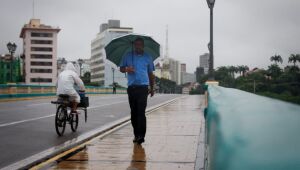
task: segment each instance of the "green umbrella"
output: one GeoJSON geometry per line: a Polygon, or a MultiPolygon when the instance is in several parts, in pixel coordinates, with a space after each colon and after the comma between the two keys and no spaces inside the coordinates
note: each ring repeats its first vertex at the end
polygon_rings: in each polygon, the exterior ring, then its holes
{"type": "Polygon", "coordinates": [[[127,34],[127,35],[116,38],[111,41],[105,48],[106,54],[106,58],[112,62],[117,65],[119,65],[121,61],[123,56],[127,53],[131,51],[133,51],[133,42],[138,38],[142,38],[144,41],[144,52],[145,52],[152,56],[153,61],[154,60],[160,56],[160,44],[158,43],[149,36],[145,35],[135,34],[127,34]]]}

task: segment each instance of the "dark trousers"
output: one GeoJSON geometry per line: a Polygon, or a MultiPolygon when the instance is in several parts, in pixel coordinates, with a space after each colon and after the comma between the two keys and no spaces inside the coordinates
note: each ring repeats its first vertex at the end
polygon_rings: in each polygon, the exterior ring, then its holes
{"type": "Polygon", "coordinates": [[[145,137],[146,131],[146,119],[145,112],[147,104],[148,88],[148,86],[129,86],[127,90],[128,93],[129,103],[131,110],[131,121],[134,131],[134,136],[137,137],[145,137]]]}

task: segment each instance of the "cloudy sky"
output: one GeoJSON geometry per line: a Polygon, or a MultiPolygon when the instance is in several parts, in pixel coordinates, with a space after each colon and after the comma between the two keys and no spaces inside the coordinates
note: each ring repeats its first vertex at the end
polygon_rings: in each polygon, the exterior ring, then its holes
{"type": "MultiPolygon", "coordinates": [[[[205,0],[85,0],[35,0],[35,8],[34,17],[40,19],[43,24],[62,28],[58,40],[58,57],[64,57],[70,60],[90,57],[90,43],[99,31],[100,24],[105,22],[109,19],[117,19],[121,20],[121,26],[126,27],[133,27],[135,33],[141,33],[151,35],[165,48],[165,40],[166,24],[169,28],[169,53],[171,57],[187,64],[187,70],[192,73],[199,64],[199,55],[208,52],[207,45],[209,41],[209,10],[205,0]]],[[[269,57],[275,54],[281,55],[286,66],[288,56],[292,53],[300,53],[300,0],[216,0],[214,11],[214,35],[215,67],[227,65],[247,65],[251,68],[255,67],[266,68],[270,63],[269,57]]],[[[0,20],[1,24],[0,39],[0,54],[7,53],[6,43],[10,41],[16,42],[18,46],[17,55],[22,51],[22,41],[19,37],[20,31],[23,25],[28,22],[33,16],[32,0],[0,0],[0,20]]]]}

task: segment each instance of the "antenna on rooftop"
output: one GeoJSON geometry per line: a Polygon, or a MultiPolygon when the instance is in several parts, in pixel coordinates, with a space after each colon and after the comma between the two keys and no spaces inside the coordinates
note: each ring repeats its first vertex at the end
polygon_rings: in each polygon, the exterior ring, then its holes
{"type": "Polygon", "coordinates": [[[35,0],[33,0],[32,3],[32,17],[35,18],[35,0]]]}
{"type": "Polygon", "coordinates": [[[168,58],[169,57],[169,53],[168,40],[168,24],[166,27],[166,44],[165,48],[166,46],[165,53],[165,58],[168,58]]]}

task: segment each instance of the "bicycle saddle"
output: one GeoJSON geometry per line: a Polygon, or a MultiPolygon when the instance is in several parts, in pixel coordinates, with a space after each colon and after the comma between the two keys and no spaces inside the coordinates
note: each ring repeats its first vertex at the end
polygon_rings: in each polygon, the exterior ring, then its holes
{"type": "Polygon", "coordinates": [[[67,94],[59,94],[59,97],[63,98],[63,99],[71,97],[67,94]]]}

